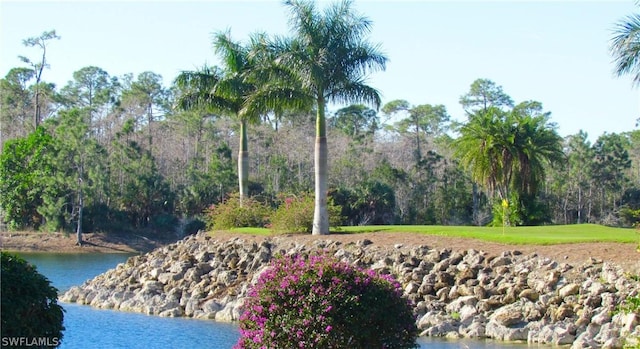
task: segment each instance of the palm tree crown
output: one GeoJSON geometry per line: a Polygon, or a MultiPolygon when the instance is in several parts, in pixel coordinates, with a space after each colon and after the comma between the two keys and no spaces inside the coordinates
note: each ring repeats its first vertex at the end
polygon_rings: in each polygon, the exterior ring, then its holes
{"type": "Polygon", "coordinates": [[[331,5],[322,13],[317,10],[313,2],[307,1],[289,0],[284,3],[291,10],[290,25],[293,37],[289,38],[276,37],[271,44],[277,66],[291,73],[293,89],[298,90],[296,97],[303,104],[313,103],[316,107],[315,194],[315,204],[313,234],[325,235],[329,233],[329,225],[327,209],[327,149],[325,108],[327,103],[345,103],[358,102],[370,104],[379,109],[381,101],[378,91],[366,84],[367,74],[372,71],[384,70],[387,59],[380,51],[378,46],[370,44],[364,38],[370,31],[371,21],[355,13],[351,10],[352,1],[347,0],[331,5]]]}
{"type": "MultiPolygon", "coordinates": [[[[260,56],[252,56],[253,45],[246,47],[232,40],[229,32],[215,34],[213,43],[216,53],[222,58],[224,69],[205,67],[199,71],[183,72],[176,78],[176,85],[184,91],[178,99],[178,107],[184,110],[199,108],[232,116],[240,122],[240,134],[238,164],[239,191],[241,200],[248,195],[248,180],[249,160],[247,131],[248,123],[254,123],[259,121],[261,115],[268,111],[262,106],[248,108],[247,104],[251,102],[251,95],[257,93],[258,87],[256,76],[257,67],[261,64],[253,59],[260,56]]],[[[259,35],[253,35],[251,45],[259,41],[259,35]]]]}
{"type": "Polygon", "coordinates": [[[380,51],[378,45],[372,45],[362,38],[370,32],[372,22],[370,20],[355,13],[351,9],[352,1],[343,1],[327,8],[322,14],[317,11],[313,2],[291,0],[284,2],[291,10],[290,25],[294,36],[288,39],[284,38],[277,39],[274,46],[278,55],[278,63],[287,66],[296,73],[304,90],[317,101],[339,103],[361,102],[379,107],[381,103],[380,95],[376,89],[366,85],[366,76],[370,71],[384,70],[387,59],[380,51]]]}
{"type": "Polygon", "coordinates": [[[617,23],[614,30],[614,35],[611,41],[610,50],[614,58],[615,68],[614,72],[619,76],[628,74],[632,75],[634,86],[640,85],[640,12],[629,16],[617,23]]]}

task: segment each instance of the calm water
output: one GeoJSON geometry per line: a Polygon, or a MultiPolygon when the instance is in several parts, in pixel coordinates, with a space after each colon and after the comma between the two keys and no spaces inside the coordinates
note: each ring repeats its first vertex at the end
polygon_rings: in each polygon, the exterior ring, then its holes
{"type": "MultiPolygon", "coordinates": [[[[165,318],[134,313],[96,309],[86,306],[63,303],[65,310],[65,330],[61,348],[65,349],[86,348],[119,348],[144,349],[153,348],[224,349],[231,348],[236,342],[239,335],[237,326],[233,324],[218,323],[211,321],[177,318],[165,318]]],[[[24,253],[20,255],[37,266],[39,272],[48,277],[56,288],[63,292],[72,286],[80,284],[126,260],[130,256],[125,254],[70,254],[24,253]]],[[[473,349],[477,348],[492,349],[526,349],[532,347],[524,345],[509,345],[486,341],[445,341],[434,339],[422,339],[418,342],[422,348],[447,349],[473,349]]]]}

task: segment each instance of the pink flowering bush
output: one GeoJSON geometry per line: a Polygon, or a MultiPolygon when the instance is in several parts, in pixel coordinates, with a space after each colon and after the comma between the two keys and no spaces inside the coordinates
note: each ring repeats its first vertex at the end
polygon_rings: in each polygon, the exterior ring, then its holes
{"type": "Polygon", "coordinates": [[[395,348],[416,348],[417,328],[410,303],[403,297],[400,285],[390,275],[379,275],[372,271],[354,267],[326,255],[312,255],[308,256],[280,257],[273,260],[272,266],[263,273],[250,291],[245,302],[245,311],[240,319],[241,336],[235,348],[395,348]]]}

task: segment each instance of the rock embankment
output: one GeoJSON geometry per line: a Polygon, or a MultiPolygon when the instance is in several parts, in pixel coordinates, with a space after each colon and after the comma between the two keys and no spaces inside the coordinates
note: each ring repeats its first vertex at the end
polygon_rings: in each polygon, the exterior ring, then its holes
{"type": "Polygon", "coordinates": [[[237,321],[242,311],[243,300],[251,284],[274,256],[324,250],[347,262],[394,275],[403,285],[405,295],[414,302],[417,324],[422,336],[445,336],[451,338],[490,338],[501,340],[568,345],[577,348],[605,347],[618,348],[640,336],[640,319],[636,315],[617,312],[617,308],[626,298],[640,295],[640,284],[627,276],[617,266],[592,259],[579,267],[561,263],[541,256],[510,251],[494,256],[472,249],[464,251],[438,250],[423,246],[378,246],[367,240],[344,244],[329,240],[317,240],[306,245],[284,237],[276,237],[258,241],[243,240],[239,238],[215,239],[203,232],[144,255],[136,256],[78,287],[73,287],[61,297],[62,301],[91,305],[95,307],[174,317],[181,316],[222,321],[237,321]]]}

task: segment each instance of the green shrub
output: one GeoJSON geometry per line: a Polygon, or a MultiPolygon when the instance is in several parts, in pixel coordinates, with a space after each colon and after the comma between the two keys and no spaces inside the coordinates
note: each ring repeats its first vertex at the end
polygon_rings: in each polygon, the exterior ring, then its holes
{"type": "MultiPolygon", "coordinates": [[[[314,209],[315,200],[313,195],[309,193],[304,193],[299,196],[291,195],[282,196],[279,201],[279,205],[275,212],[270,216],[270,228],[275,232],[302,233],[311,233],[313,225],[314,209]]],[[[334,205],[330,198],[328,202],[329,223],[330,227],[338,227],[342,224],[341,207],[334,205]]]]}
{"type": "Polygon", "coordinates": [[[271,209],[266,205],[253,198],[244,198],[241,206],[240,201],[239,194],[232,194],[232,195],[223,202],[219,204],[213,205],[206,211],[205,217],[208,229],[228,229],[240,227],[263,227],[267,224],[271,209]]]}
{"type": "Polygon", "coordinates": [[[313,255],[309,256],[281,257],[273,260],[270,268],[261,274],[256,284],[250,289],[245,304],[245,310],[240,319],[241,337],[234,348],[416,348],[417,329],[410,302],[402,297],[402,288],[390,275],[379,275],[372,271],[353,267],[326,255],[313,255]]]}
{"type": "Polygon", "coordinates": [[[627,227],[638,227],[638,223],[640,222],[640,210],[635,210],[625,206],[622,207],[620,207],[619,214],[620,219],[623,225],[627,227]]]}
{"type": "Polygon", "coordinates": [[[57,302],[57,289],[51,285],[48,279],[37,272],[36,268],[17,256],[2,252],[0,261],[1,267],[0,283],[1,299],[0,317],[1,324],[0,328],[3,348],[6,344],[12,347],[25,346],[33,346],[38,347],[59,345],[62,339],[64,328],[63,324],[64,310],[57,302]],[[22,336],[27,342],[13,344],[13,340],[20,339],[22,336]],[[40,343],[34,346],[33,343],[40,343]]]}

